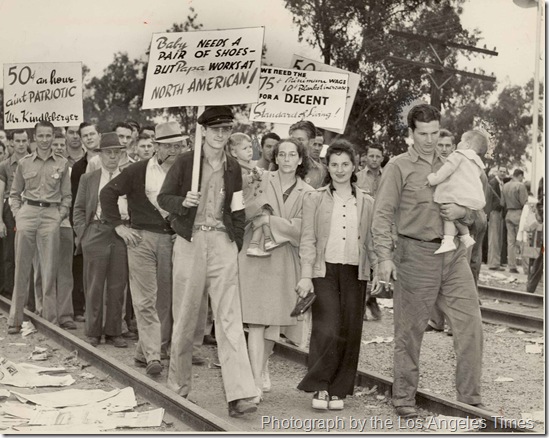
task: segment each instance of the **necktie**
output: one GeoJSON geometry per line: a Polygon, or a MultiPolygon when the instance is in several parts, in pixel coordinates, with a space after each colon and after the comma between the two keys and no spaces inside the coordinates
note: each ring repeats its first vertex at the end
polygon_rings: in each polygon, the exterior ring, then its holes
{"type": "Polygon", "coordinates": [[[113,173],[111,172],[109,172],[109,181],[112,179],[113,173]]]}

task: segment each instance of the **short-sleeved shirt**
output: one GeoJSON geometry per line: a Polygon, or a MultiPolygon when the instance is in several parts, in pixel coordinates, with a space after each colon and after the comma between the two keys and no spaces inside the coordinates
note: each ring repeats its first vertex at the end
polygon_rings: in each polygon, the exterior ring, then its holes
{"type": "Polygon", "coordinates": [[[24,200],[28,200],[58,204],[70,210],[71,204],[71,189],[70,176],[68,162],[65,158],[57,155],[50,151],[49,155],[44,159],[39,157],[36,152],[25,156],[20,160],[15,173],[10,193],[10,203],[14,216],[24,200]]]}
{"type": "Polygon", "coordinates": [[[16,168],[18,164],[18,160],[16,158],[14,154],[8,158],[0,163],[0,178],[5,184],[4,195],[4,199],[10,198],[9,196],[16,168]]]}

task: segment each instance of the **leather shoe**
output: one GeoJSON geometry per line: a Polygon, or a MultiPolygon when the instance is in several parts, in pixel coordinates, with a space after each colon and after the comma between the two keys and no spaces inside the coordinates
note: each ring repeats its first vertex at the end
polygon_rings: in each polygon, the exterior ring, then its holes
{"type": "Polygon", "coordinates": [[[135,333],[131,331],[129,331],[122,334],[123,339],[124,338],[132,340],[138,340],[138,335],[135,333]]]}
{"type": "Polygon", "coordinates": [[[519,274],[517,273],[519,273],[518,269],[514,268],[510,268],[509,271],[511,273],[519,274]]]}
{"type": "Polygon", "coordinates": [[[135,366],[142,368],[146,368],[147,367],[147,363],[145,359],[134,358],[134,362],[135,366]]]}
{"type": "Polygon", "coordinates": [[[217,342],[214,336],[213,336],[209,334],[207,335],[205,335],[203,339],[203,344],[208,345],[217,345],[217,342]]]}
{"type": "Polygon", "coordinates": [[[60,324],[60,328],[67,330],[76,330],[77,328],[77,327],[74,321],[70,320],[60,324]]]}
{"type": "Polygon", "coordinates": [[[192,355],[192,365],[203,365],[206,363],[205,359],[199,356],[192,355]]]}
{"type": "Polygon", "coordinates": [[[127,343],[122,336],[105,336],[105,343],[108,344],[113,345],[118,348],[125,348],[129,345],[127,343]]]}
{"type": "Polygon", "coordinates": [[[444,332],[444,330],[442,329],[438,329],[428,324],[426,330],[425,328],[425,332],[444,332]]]}
{"type": "Polygon", "coordinates": [[[396,406],[396,411],[399,417],[404,418],[416,418],[418,417],[418,413],[415,407],[411,406],[398,406],[397,408],[396,406]]]}
{"type": "Polygon", "coordinates": [[[7,330],[7,334],[8,334],[12,335],[17,334],[21,332],[21,326],[9,326],[7,330]]]}
{"type": "Polygon", "coordinates": [[[75,315],[74,320],[77,322],[85,322],[85,316],[83,315],[75,315]]]}
{"type": "Polygon", "coordinates": [[[372,300],[371,302],[366,304],[368,308],[369,308],[372,315],[373,320],[380,320],[382,315],[381,316],[381,311],[377,302],[377,300],[372,300]]]}
{"type": "Polygon", "coordinates": [[[161,373],[163,368],[159,360],[152,360],[147,364],[146,369],[146,373],[150,375],[157,375],[161,373]]]}
{"type": "Polygon", "coordinates": [[[252,401],[251,398],[243,398],[245,399],[240,399],[229,402],[228,407],[229,412],[229,416],[234,417],[240,417],[247,413],[252,413],[257,411],[257,404],[252,401]]]}
{"type": "Polygon", "coordinates": [[[101,338],[102,337],[92,337],[88,336],[87,338],[87,342],[91,345],[95,347],[96,347],[99,345],[101,338]]]}

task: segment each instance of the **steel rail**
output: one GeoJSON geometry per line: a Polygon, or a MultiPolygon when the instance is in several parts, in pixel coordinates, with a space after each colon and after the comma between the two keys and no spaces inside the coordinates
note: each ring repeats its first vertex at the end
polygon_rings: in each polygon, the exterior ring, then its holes
{"type": "MultiPolygon", "coordinates": [[[[484,419],[486,427],[480,432],[496,432],[500,433],[527,432],[533,432],[533,430],[520,427],[518,420],[503,418],[496,413],[491,412],[463,403],[419,389],[416,395],[417,406],[437,414],[458,417],[480,418],[484,419]]],[[[370,370],[358,370],[356,376],[355,384],[364,387],[370,387],[377,386],[378,392],[383,393],[387,392],[391,393],[393,383],[392,379],[370,370]]],[[[275,342],[274,353],[285,359],[291,360],[302,365],[307,365],[308,352],[299,348],[282,342],[275,342]]]]}
{"type": "Polygon", "coordinates": [[[528,331],[543,331],[544,327],[544,319],[540,317],[504,310],[481,306],[480,308],[483,322],[486,322],[496,324],[504,324],[510,327],[528,331]]]}
{"type": "Polygon", "coordinates": [[[481,298],[492,299],[509,302],[542,307],[544,303],[544,296],[538,294],[523,292],[501,288],[490,286],[478,285],[478,291],[481,298]]]}
{"type": "MultiPolygon", "coordinates": [[[[64,347],[71,350],[76,350],[79,356],[123,385],[133,387],[136,393],[158,406],[164,408],[167,412],[180,420],[185,424],[196,431],[218,432],[223,431],[237,433],[238,429],[233,425],[189,401],[137,371],[93,347],[84,341],[33,313],[25,310],[25,315],[33,324],[37,330],[64,347]]],[[[0,295],[0,308],[9,313],[10,300],[0,295]]]]}

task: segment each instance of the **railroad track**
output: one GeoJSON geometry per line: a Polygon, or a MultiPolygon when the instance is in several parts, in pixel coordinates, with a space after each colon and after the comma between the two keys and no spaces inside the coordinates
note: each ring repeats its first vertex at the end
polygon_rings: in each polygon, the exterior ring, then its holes
{"type": "MultiPolygon", "coordinates": [[[[120,362],[68,332],[52,324],[31,312],[25,311],[26,315],[40,332],[66,348],[77,351],[79,356],[125,386],[132,386],[136,393],[158,406],[196,431],[215,432],[243,432],[239,428],[169,390],[161,384],[136,371],[131,367],[120,362]]],[[[483,410],[422,390],[417,390],[417,406],[436,414],[460,417],[483,418],[486,426],[482,432],[526,432],[513,420],[494,419],[497,414],[483,410]]],[[[372,387],[376,385],[381,393],[392,390],[392,379],[372,371],[358,370],[356,378],[356,384],[364,387],[372,387]]],[[[275,353],[285,359],[306,365],[307,357],[307,352],[287,344],[278,342],[275,347],[275,353]]],[[[5,311],[9,311],[10,301],[0,296],[0,308],[5,311]]]]}
{"type": "MultiPolygon", "coordinates": [[[[504,324],[511,327],[527,331],[543,331],[544,327],[544,318],[539,316],[529,314],[522,311],[499,309],[485,305],[481,305],[481,313],[484,322],[496,324],[504,324]]],[[[497,300],[503,302],[521,305],[531,309],[536,308],[543,309],[544,303],[544,296],[535,294],[494,287],[479,285],[478,289],[480,298],[497,300]]],[[[518,310],[527,310],[523,309],[518,310]]]]}

